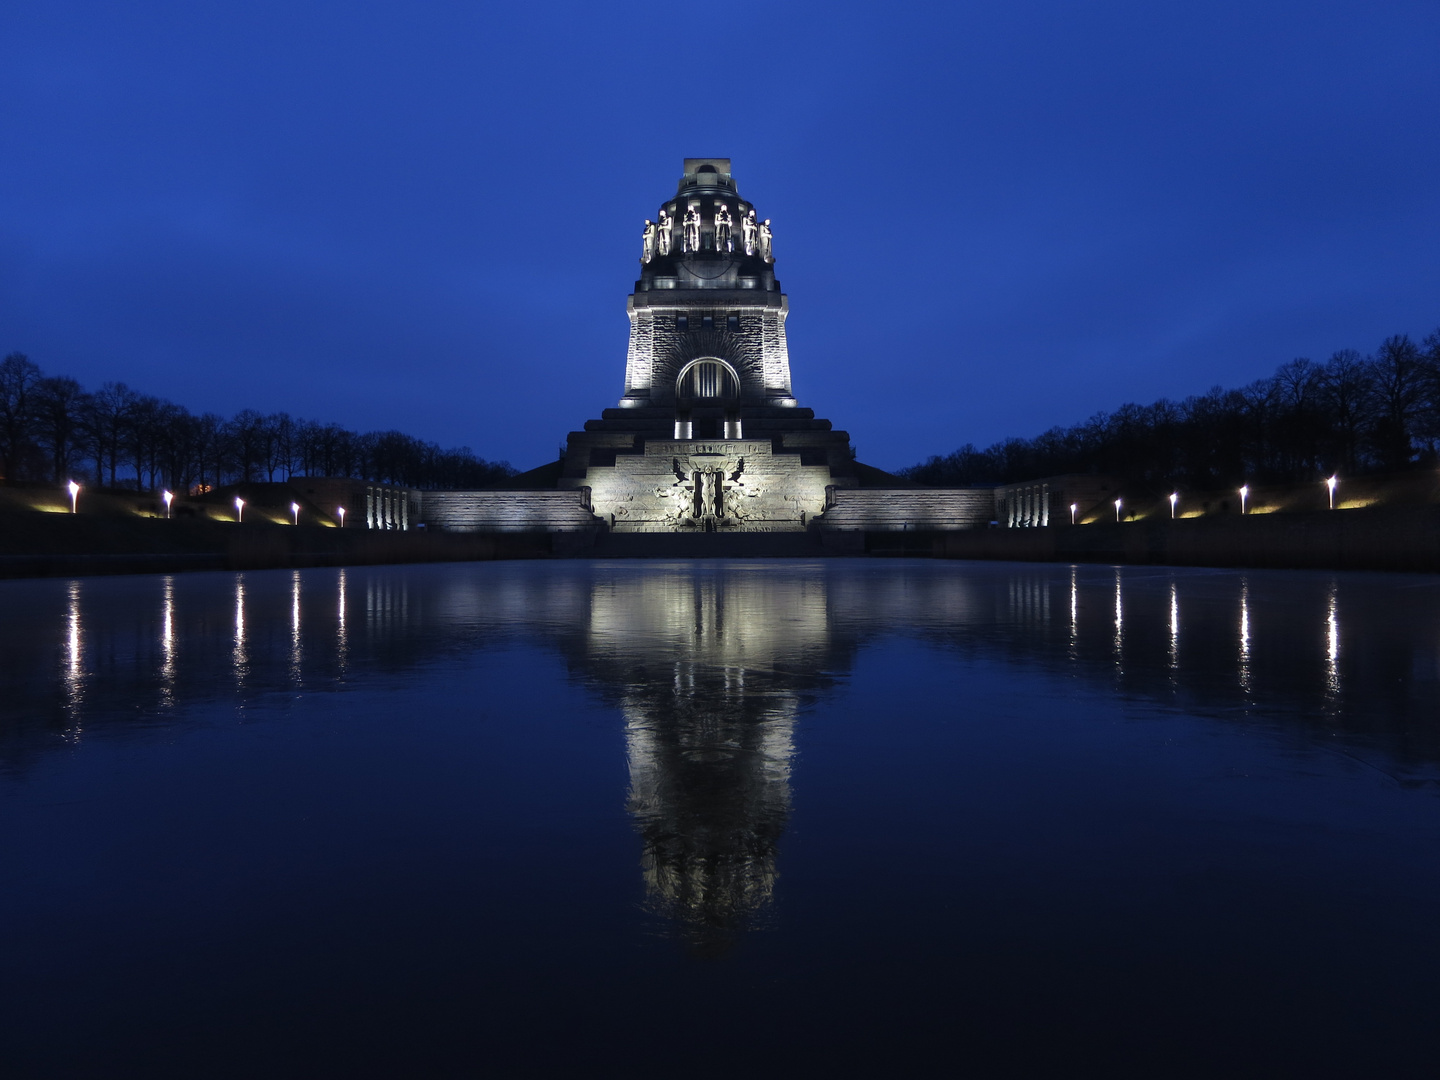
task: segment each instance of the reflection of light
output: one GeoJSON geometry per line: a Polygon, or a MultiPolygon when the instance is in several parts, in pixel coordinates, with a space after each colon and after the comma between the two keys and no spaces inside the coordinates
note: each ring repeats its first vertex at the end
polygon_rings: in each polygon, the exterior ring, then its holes
{"type": "Polygon", "coordinates": [[[1076,517],[1078,508],[1078,504],[1072,503],[1070,506],[1071,523],[1072,525],[1076,523],[1076,517]]]}
{"type": "Polygon", "coordinates": [[[1072,565],[1070,579],[1070,648],[1071,658],[1074,659],[1078,635],[1078,593],[1077,568],[1072,565]]]}
{"type": "Polygon", "coordinates": [[[1338,482],[1338,475],[1333,475],[1325,481],[1328,490],[1329,500],[1329,509],[1335,509],[1335,499],[1336,489],[1338,482]]]}
{"type": "Polygon", "coordinates": [[[162,492],[162,497],[165,503],[167,520],[172,517],[172,507],[174,496],[173,492],[166,490],[162,492]]]}
{"type": "Polygon", "coordinates": [[[344,528],[345,507],[341,506],[337,508],[339,523],[340,528],[344,528]]]}
{"type": "Polygon", "coordinates": [[[1251,657],[1250,640],[1250,625],[1248,607],[1248,581],[1242,580],[1240,596],[1239,651],[1239,679],[1241,687],[1248,692],[1250,688],[1250,661],[1251,657]]]}
{"type": "Polygon", "coordinates": [[[293,501],[291,505],[292,515],[292,524],[298,526],[298,515],[300,508],[299,504],[293,501]]]}
{"type": "Polygon", "coordinates": [[[68,483],[67,487],[72,501],[72,513],[78,512],[78,494],[82,487],[76,482],[72,480],[68,483]]]}
{"type": "Polygon", "coordinates": [[[1176,516],[1176,509],[1179,497],[1177,493],[1173,493],[1169,496],[1170,510],[1170,515],[1173,520],[1176,516]]]}
{"type": "Polygon", "coordinates": [[[298,569],[292,572],[292,612],[291,669],[291,679],[297,683],[301,680],[301,661],[302,657],[301,640],[301,575],[298,569]]]}
{"type": "Polygon", "coordinates": [[[348,646],[346,617],[347,582],[345,569],[341,568],[338,575],[338,620],[337,643],[337,660],[339,668],[343,672],[346,666],[348,646]]]}
{"type": "Polygon", "coordinates": [[[83,642],[80,605],[82,592],[81,581],[71,581],[67,591],[66,639],[64,666],[63,672],[67,697],[67,709],[77,723],[71,734],[78,735],[78,711],[84,697],[83,642]]]}
{"type": "Polygon", "coordinates": [[[1121,519],[1121,515],[1122,499],[1117,498],[1114,502],[1116,513],[1116,520],[1118,523],[1121,519]]]}
{"type": "Polygon", "coordinates": [[[232,664],[237,682],[242,684],[247,673],[248,661],[245,644],[245,613],[244,606],[245,592],[243,576],[236,575],[235,612],[234,616],[235,632],[233,656],[232,664]]]}
{"type": "Polygon", "coordinates": [[[245,503],[243,499],[237,496],[234,501],[234,503],[236,510],[236,521],[239,522],[243,520],[243,507],[245,503]]]}
{"type": "Polygon", "coordinates": [[[1169,665],[1172,669],[1178,666],[1179,616],[1177,585],[1172,581],[1170,588],[1170,634],[1169,665]]]}
{"type": "Polygon", "coordinates": [[[1338,618],[1338,600],[1336,586],[1332,583],[1328,598],[1327,609],[1326,640],[1326,686],[1327,696],[1337,696],[1340,688],[1340,675],[1338,666],[1340,642],[1338,618]]]}
{"type": "Polygon", "coordinates": [[[1121,573],[1118,568],[1115,573],[1114,635],[1113,644],[1117,665],[1122,658],[1123,642],[1123,614],[1122,591],[1122,578],[1121,573]]]}
{"type": "Polygon", "coordinates": [[[160,673],[162,682],[161,696],[164,704],[169,705],[173,704],[176,656],[174,622],[174,578],[166,575],[162,584],[162,628],[161,637],[162,661],[160,673]]]}
{"type": "Polygon", "coordinates": [[[1246,511],[1246,501],[1250,490],[1247,485],[1239,488],[1240,506],[1240,511],[1243,516],[1246,511]]]}

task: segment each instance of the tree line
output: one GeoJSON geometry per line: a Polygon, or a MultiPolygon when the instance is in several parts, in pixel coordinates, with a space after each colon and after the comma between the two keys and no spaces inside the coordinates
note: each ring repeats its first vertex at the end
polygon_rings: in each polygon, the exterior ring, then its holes
{"type": "Polygon", "coordinates": [[[89,392],[70,376],[48,376],[22,353],[12,353],[0,362],[0,479],[63,482],[74,478],[107,487],[146,490],[200,491],[230,483],[287,480],[294,475],[344,477],[422,489],[467,489],[492,485],[516,473],[507,462],[487,462],[465,447],[449,450],[394,430],[360,433],[335,425],[246,409],[227,419],[213,413],[193,414],[182,406],[133,390],[121,382],[108,382],[89,392]]]}
{"type": "Polygon", "coordinates": [[[1311,480],[1329,475],[1400,471],[1436,464],[1440,457],[1440,330],[1418,344],[1405,335],[1389,336],[1372,355],[1341,349],[1322,364],[1301,357],[1282,365],[1274,374],[1238,389],[1216,388],[1178,402],[1164,399],[1149,405],[1127,404],[1070,427],[1056,427],[1033,438],[1008,438],[982,450],[969,443],[945,457],[935,456],[900,472],[910,480],[942,487],[1018,482],[1067,473],[1101,473],[1166,490],[1177,485],[1195,490],[1226,488],[1245,482],[1277,483],[1311,480]]]}

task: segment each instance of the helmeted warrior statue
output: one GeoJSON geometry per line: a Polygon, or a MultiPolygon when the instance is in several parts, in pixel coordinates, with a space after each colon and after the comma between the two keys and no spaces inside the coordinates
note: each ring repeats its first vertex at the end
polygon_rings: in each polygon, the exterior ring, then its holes
{"type": "Polygon", "coordinates": [[[692,203],[688,207],[682,221],[683,229],[683,253],[688,254],[700,251],[700,228],[701,220],[697,203],[692,203]]]}
{"type": "Polygon", "coordinates": [[[657,252],[660,257],[669,257],[672,241],[673,217],[667,209],[662,207],[659,213],[659,220],[657,228],[657,252]]]}
{"type": "Polygon", "coordinates": [[[773,236],[770,225],[771,219],[766,219],[759,225],[759,242],[760,254],[764,261],[768,263],[773,262],[773,236]]]}
{"type": "Polygon", "coordinates": [[[756,212],[752,206],[742,219],[741,224],[742,244],[744,253],[747,257],[755,255],[758,232],[758,226],[756,220],[756,212]]]}
{"type": "Polygon", "coordinates": [[[642,235],[642,263],[648,264],[652,261],[655,251],[656,225],[647,218],[644,227],[642,235]]]}
{"type": "Polygon", "coordinates": [[[715,250],[719,252],[730,253],[734,252],[734,245],[732,231],[732,217],[728,207],[725,203],[721,202],[716,205],[714,220],[714,242],[715,250]]]}

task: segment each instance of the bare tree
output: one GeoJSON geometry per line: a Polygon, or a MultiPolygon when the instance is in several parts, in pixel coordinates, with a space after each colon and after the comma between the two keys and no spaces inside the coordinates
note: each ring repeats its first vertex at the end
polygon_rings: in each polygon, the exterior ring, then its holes
{"type": "Polygon", "coordinates": [[[83,450],[82,423],[88,400],[79,382],[69,377],[47,377],[38,381],[34,390],[34,414],[38,441],[47,452],[50,464],[50,478],[57,483],[66,481],[83,450]]]}
{"type": "Polygon", "coordinates": [[[0,479],[18,479],[25,470],[25,464],[32,448],[33,403],[30,396],[41,377],[41,370],[23,354],[16,352],[8,355],[0,364],[0,479]]]}
{"type": "Polygon", "coordinates": [[[1425,371],[1420,350],[1405,334],[1386,338],[1372,362],[1377,413],[1373,437],[1378,458],[1383,466],[1390,469],[1403,468],[1412,462],[1414,456],[1413,439],[1416,421],[1425,393],[1425,371]]]}
{"type": "Polygon", "coordinates": [[[107,468],[109,487],[116,486],[120,456],[127,448],[128,429],[137,395],[123,383],[108,382],[86,400],[85,427],[92,455],[96,463],[96,479],[104,485],[107,468]]]}

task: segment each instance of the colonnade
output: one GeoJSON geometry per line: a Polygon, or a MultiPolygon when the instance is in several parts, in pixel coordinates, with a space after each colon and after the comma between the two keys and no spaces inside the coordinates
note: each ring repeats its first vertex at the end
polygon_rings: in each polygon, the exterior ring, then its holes
{"type": "Polygon", "coordinates": [[[400,489],[370,486],[366,490],[366,528],[386,530],[408,530],[410,526],[409,503],[408,491],[400,489]]]}

